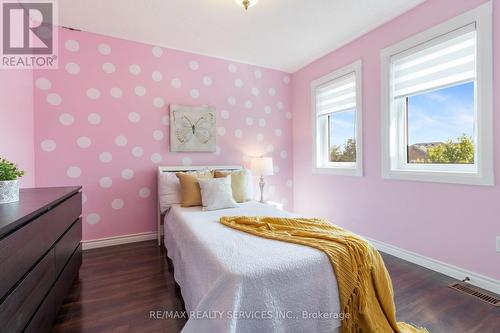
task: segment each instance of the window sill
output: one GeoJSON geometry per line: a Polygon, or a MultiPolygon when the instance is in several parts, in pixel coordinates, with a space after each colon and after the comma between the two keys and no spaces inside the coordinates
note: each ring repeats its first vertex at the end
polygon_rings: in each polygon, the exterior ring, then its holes
{"type": "Polygon", "coordinates": [[[363,172],[361,168],[357,167],[352,167],[330,166],[321,166],[319,167],[317,166],[312,169],[313,174],[327,174],[345,176],[356,176],[360,177],[363,176],[363,172]]]}
{"type": "Polygon", "coordinates": [[[476,172],[454,172],[444,171],[418,170],[412,170],[395,169],[391,170],[385,170],[382,178],[392,180],[404,180],[426,182],[446,183],[470,185],[489,186],[494,186],[494,179],[493,175],[482,175],[476,172]]]}

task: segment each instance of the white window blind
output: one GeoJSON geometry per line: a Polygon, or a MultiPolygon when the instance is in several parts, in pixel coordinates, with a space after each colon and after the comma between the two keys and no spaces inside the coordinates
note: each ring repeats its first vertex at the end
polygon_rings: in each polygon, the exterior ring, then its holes
{"type": "Polygon", "coordinates": [[[317,88],[316,93],[316,112],[318,116],[349,109],[356,107],[356,74],[353,72],[339,78],[326,83],[317,88]]]}
{"type": "Polygon", "coordinates": [[[464,82],[475,80],[476,76],[476,28],[475,24],[470,24],[417,46],[397,54],[391,57],[391,70],[393,98],[397,98],[416,94],[464,82]]]}

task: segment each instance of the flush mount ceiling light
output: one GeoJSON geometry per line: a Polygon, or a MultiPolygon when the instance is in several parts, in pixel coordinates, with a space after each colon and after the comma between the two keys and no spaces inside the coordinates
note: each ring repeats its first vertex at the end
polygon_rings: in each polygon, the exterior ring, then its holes
{"type": "Polygon", "coordinates": [[[235,2],[239,4],[241,6],[246,10],[250,7],[254,6],[258,1],[259,0],[235,0],[235,2]]]}

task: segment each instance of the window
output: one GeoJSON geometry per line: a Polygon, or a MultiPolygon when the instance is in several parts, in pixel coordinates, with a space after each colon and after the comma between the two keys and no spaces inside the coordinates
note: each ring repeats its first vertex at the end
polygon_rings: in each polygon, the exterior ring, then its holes
{"type": "Polygon", "coordinates": [[[492,65],[491,2],[436,27],[381,51],[382,67],[382,169],[384,178],[485,185],[493,185],[492,98],[492,65]]]}
{"type": "Polygon", "coordinates": [[[354,63],[312,82],[311,87],[311,94],[313,102],[313,122],[314,126],[313,143],[314,160],[313,172],[323,172],[342,175],[362,176],[361,131],[361,60],[354,63]]]}

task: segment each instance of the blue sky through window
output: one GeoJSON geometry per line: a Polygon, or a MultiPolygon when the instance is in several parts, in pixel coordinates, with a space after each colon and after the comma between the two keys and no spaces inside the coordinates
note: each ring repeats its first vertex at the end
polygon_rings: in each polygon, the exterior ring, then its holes
{"type": "Polygon", "coordinates": [[[455,141],[464,133],[472,138],[474,130],[474,82],[467,83],[422,94],[413,96],[408,98],[408,144],[435,142],[445,142],[449,139],[455,141]]]}
{"type": "Polygon", "coordinates": [[[329,117],[329,125],[330,143],[330,147],[335,145],[341,147],[342,151],[346,142],[349,138],[355,138],[355,118],[356,114],[355,109],[351,109],[344,111],[332,113],[329,117]]]}

